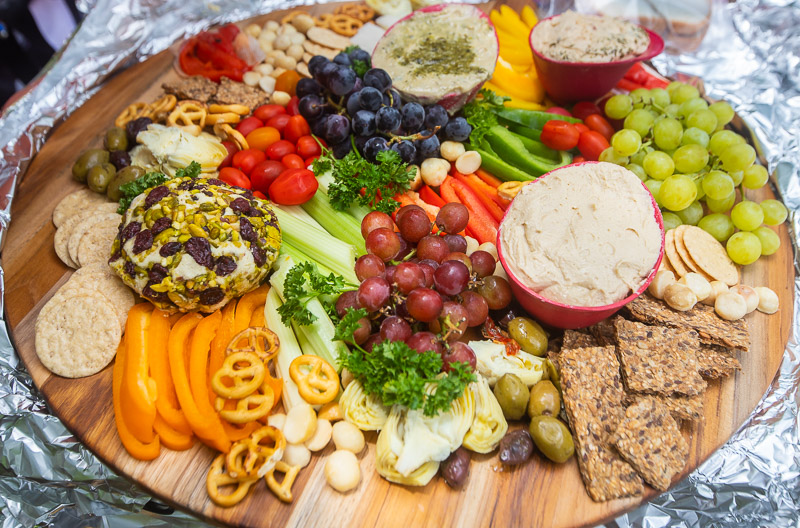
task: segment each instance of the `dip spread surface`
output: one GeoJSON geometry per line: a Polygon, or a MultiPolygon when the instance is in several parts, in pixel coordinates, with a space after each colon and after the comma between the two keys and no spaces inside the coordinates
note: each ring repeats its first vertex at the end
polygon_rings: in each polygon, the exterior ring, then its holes
{"type": "Polygon", "coordinates": [[[604,306],[621,300],[641,286],[656,263],[662,248],[661,231],[655,219],[651,196],[634,173],[611,163],[600,162],[560,169],[533,183],[524,186],[512,203],[502,224],[500,241],[503,254],[510,271],[522,283],[544,297],[564,304],[580,306],[604,306]]]}
{"type": "Polygon", "coordinates": [[[614,18],[579,14],[572,11],[567,11],[561,15],[542,21],[535,26],[532,37],[532,45],[535,50],[547,57],[554,60],[584,63],[595,63],[616,61],[631,58],[641,54],[648,48],[650,39],[646,31],[635,24],[614,18]]]}

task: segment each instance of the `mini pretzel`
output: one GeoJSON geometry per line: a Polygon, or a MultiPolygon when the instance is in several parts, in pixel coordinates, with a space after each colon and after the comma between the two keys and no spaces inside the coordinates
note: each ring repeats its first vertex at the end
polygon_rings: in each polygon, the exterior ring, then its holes
{"type": "Polygon", "coordinates": [[[293,499],[291,488],[300,470],[300,466],[292,466],[280,460],[271,471],[267,473],[265,477],[266,483],[270,490],[283,502],[291,502],[293,499]],[[285,474],[282,482],[279,484],[275,478],[275,472],[280,472],[285,474]]]}
{"type": "Polygon", "coordinates": [[[210,104],[208,107],[208,112],[211,114],[223,113],[230,112],[242,116],[250,114],[250,107],[240,104],[229,104],[225,105],[221,104],[210,104]]]}
{"type": "Polygon", "coordinates": [[[257,478],[248,478],[240,479],[232,478],[227,472],[224,466],[226,455],[220,453],[212,463],[206,478],[206,486],[209,497],[219,506],[228,507],[238,504],[246,495],[251,487],[257,480],[257,478]],[[232,493],[225,495],[222,494],[220,488],[235,485],[236,487],[232,493]]]}
{"type": "Polygon", "coordinates": [[[513,181],[509,181],[501,184],[498,188],[498,195],[502,198],[509,201],[513,199],[521,190],[525,183],[526,182],[513,181]]]}
{"type": "Polygon", "coordinates": [[[258,429],[251,434],[250,439],[254,445],[252,452],[258,457],[267,459],[269,467],[265,465],[258,472],[258,476],[262,477],[269,473],[282,458],[286,445],[286,441],[281,431],[275,427],[267,425],[258,429]],[[271,443],[271,445],[265,445],[265,441],[271,443]]]}
{"type": "Polygon", "coordinates": [[[206,118],[206,125],[227,124],[237,124],[240,120],[240,115],[232,112],[225,112],[223,113],[209,113],[206,118]]]}
{"type": "Polygon", "coordinates": [[[218,396],[230,399],[237,399],[253,394],[262,384],[265,374],[265,366],[258,356],[253,353],[243,351],[234,353],[226,357],[221,367],[213,376],[211,381],[212,389],[218,396]],[[223,378],[230,378],[233,382],[233,386],[229,386],[223,383],[223,378]]]}
{"type": "Polygon", "coordinates": [[[147,117],[149,117],[155,121],[161,121],[175,108],[177,101],[176,95],[166,94],[149,105],[149,112],[147,117]]]}
{"type": "Polygon", "coordinates": [[[149,106],[147,103],[140,102],[129,105],[116,119],[114,125],[123,129],[127,123],[141,117],[145,117],[149,110],[149,106]]]}
{"type": "Polygon", "coordinates": [[[335,398],[339,390],[339,377],[334,368],[325,360],[317,356],[307,354],[299,356],[292,361],[289,370],[290,376],[295,383],[302,398],[310,404],[314,405],[328,403],[335,398]]]}
{"type": "Polygon", "coordinates": [[[250,327],[233,337],[226,349],[226,356],[238,352],[247,352],[255,354],[266,364],[276,356],[279,349],[280,343],[277,335],[266,327],[250,327]],[[243,345],[240,341],[247,340],[247,344],[243,345]]]}
{"type": "Polygon", "coordinates": [[[286,443],[281,431],[271,426],[264,426],[257,430],[248,438],[243,439],[234,443],[226,457],[226,467],[229,476],[238,479],[261,478],[274,468],[276,463],[282,458],[286,443]],[[271,445],[264,445],[265,439],[271,445]]]}
{"type": "Polygon", "coordinates": [[[228,124],[217,123],[212,127],[216,136],[224,140],[230,140],[237,144],[241,151],[249,148],[247,141],[241,133],[234,129],[228,124]]]}
{"type": "Polygon", "coordinates": [[[335,14],[330,20],[330,29],[341,35],[349,37],[354,36],[363,25],[362,21],[349,15],[341,14],[335,14]]]}
{"type": "Polygon", "coordinates": [[[350,3],[338,6],[335,11],[335,14],[344,14],[359,20],[359,21],[364,22],[370,21],[375,15],[375,11],[370,7],[364,4],[356,3],[350,3]]]}
{"type": "Polygon", "coordinates": [[[329,28],[330,26],[330,21],[334,14],[329,13],[325,13],[315,17],[315,23],[318,27],[329,28]]]}
{"type": "Polygon", "coordinates": [[[179,102],[169,115],[167,119],[167,124],[171,126],[176,126],[196,136],[202,132],[208,113],[203,104],[196,101],[188,100],[179,102]]]}
{"type": "Polygon", "coordinates": [[[308,14],[304,11],[300,10],[294,10],[284,16],[281,20],[281,24],[289,24],[298,16],[302,14],[308,14]]]}
{"type": "Polygon", "coordinates": [[[236,409],[224,409],[225,399],[217,397],[215,401],[215,407],[221,417],[231,423],[238,424],[242,424],[255,421],[267,415],[275,404],[275,399],[273,389],[268,385],[264,384],[264,394],[253,393],[239,399],[236,403],[236,409]]]}

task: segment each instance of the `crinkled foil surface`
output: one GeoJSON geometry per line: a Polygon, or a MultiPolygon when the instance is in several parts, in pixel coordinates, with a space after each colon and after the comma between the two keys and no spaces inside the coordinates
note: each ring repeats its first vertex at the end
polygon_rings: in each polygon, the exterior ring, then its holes
{"type": "MultiPolygon", "coordinates": [[[[4,323],[0,328],[0,518],[3,528],[22,526],[93,527],[198,526],[199,520],[179,512],[163,515],[143,509],[150,497],[127,480],[113,473],[71,435],[48,408],[16,354],[4,323]]],[[[217,0],[210,2],[175,0],[78,0],[79,9],[90,12],[74,36],[49,67],[38,86],[8,110],[0,122],[0,240],[4,241],[16,182],[53,127],[90,98],[111,74],[145,59],[170,46],[175,40],[217,24],[307,2],[217,0]]],[[[800,2],[785,0],[741,0],[735,3],[715,2],[711,26],[701,47],[690,53],[659,56],[654,62],[661,73],[673,76],[683,74],[701,77],[710,96],[728,100],[753,130],[773,177],[773,183],[789,209],[796,255],[800,197],[800,2]]],[[[794,278],[794,322],[783,361],[770,389],[739,431],[715,454],[667,493],[610,523],[609,527],[645,526],[800,526],[800,419],[798,415],[798,387],[800,380],[800,324],[800,280],[794,278]]],[[[0,292],[3,278],[0,268],[0,292]]]]}

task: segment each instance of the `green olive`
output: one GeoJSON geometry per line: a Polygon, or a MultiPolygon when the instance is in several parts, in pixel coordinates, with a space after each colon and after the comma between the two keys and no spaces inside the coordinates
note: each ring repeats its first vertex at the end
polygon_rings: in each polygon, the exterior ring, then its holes
{"type": "Polygon", "coordinates": [[[517,375],[508,373],[500,378],[495,385],[494,390],[494,394],[504,414],[507,419],[517,420],[523,417],[526,410],[530,393],[527,387],[517,375]]]}
{"type": "Polygon", "coordinates": [[[555,416],[560,412],[561,402],[560,394],[551,381],[547,380],[542,380],[537,383],[531,388],[528,406],[528,414],[531,418],[542,415],[555,416]]]}
{"type": "Polygon", "coordinates": [[[536,356],[543,356],[546,352],[548,343],[547,334],[537,322],[525,317],[516,317],[508,323],[508,331],[510,335],[520,346],[522,350],[536,356]]]}
{"type": "Polygon", "coordinates": [[[574,454],[574,445],[571,433],[565,424],[556,418],[549,416],[537,416],[532,418],[529,427],[529,431],[534,442],[537,447],[546,457],[555,462],[562,463],[568,460],[574,454]]]}
{"type": "Polygon", "coordinates": [[[106,132],[104,143],[106,149],[110,151],[127,150],[128,142],[126,131],[124,129],[117,127],[113,127],[106,132]]]}
{"type": "Polygon", "coordinates": [[[546,358],[544,364],[544,372],[543,379],[547,379],[551,381],[560,393],[561,392],[560,377],[557,369],[555,365],[551,360],[552,359],[546,358]]]}
{"type": "Polygon", "coordinates": [[[87,177],[88,186],[94,191],[100,193],[105,193],[109,184],[113,179],[116,173],[115,167],[109,163],[104,163],[102,164],[93,166],[88,172],[87,177]]]}
{"type": "Polygon", "coordinates": [[[73,177],[78,181],[82,183],[86,182],[88,171],[94,166],[109,162],[109,152],[102,149],[90,149],[83,152],[76,161],[72,168],[73,177]]]}
{"type": "Polygon", "coordinates": [[[108,185],[106,193],[109,198],[114,201],[119,201],[122,195],[119,189],[121,185],[135,180],[142,176],[144,176],[146,172],[143,168],[136,166],[128,166],[117,172],[116,175],[108,185]]]}

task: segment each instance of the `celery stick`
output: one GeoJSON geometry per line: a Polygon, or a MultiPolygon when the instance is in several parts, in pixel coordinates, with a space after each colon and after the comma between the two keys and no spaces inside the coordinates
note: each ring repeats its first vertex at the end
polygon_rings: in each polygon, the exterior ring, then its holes
{"type": "Polygon", "coordinates": [[[334,209],[330,204],[328,197],[323,193],[317,192],[310,200],[301,205],[302,209],[317,221],[330,234],[354,246],[358,255],[366,254],[365,242],[361,232],[361,226],[359,221],[347,212],[341,212],[334,209]]]}
{"type": "MultiPolygon", "coordinates": [[[[321,191],[324,193],[327,199],[329,186],[334,183],[334,179],[331,173],[327,172],[317,176],[319,187],[317,195],[321,191]]],[[[360,222],[371,210],[367,207],[353,203],[346,211],[360,222]]]]}
{"type": "Polygon", "coordinates": [[[332,273],[332,270],[315,261],[290,244],[283,240],[279,255],[282,256],[284,255],[290,257],[295,263],[308,262],[315,262],[320,272],[326,275],[332,273]]]}
{"type": "Polygon", "coordinates": [[[322,225],[321,225],[309,214],[300,206],[288,206],[282,205],[278,206],[273,204],[273,209],[279,217],[279,224],[282,217],[291,216],[300,221],[308,225],[308,226],[324,233],[328,233],[322,225]]]}
{"type": "Polygon", "coordinates": [[[272,288],[268,293],[264,309],[266,325],[277,335],[280,345],[276,361],[277,375],[283,379],[282,401],[286,412],[296,405],[305,402],[299,394],[297,387],[289,375],[289,368],[292,361],[302,353],[292,329],[283,324],[277,310],[282,303],[276,289],[272,288]]]}

